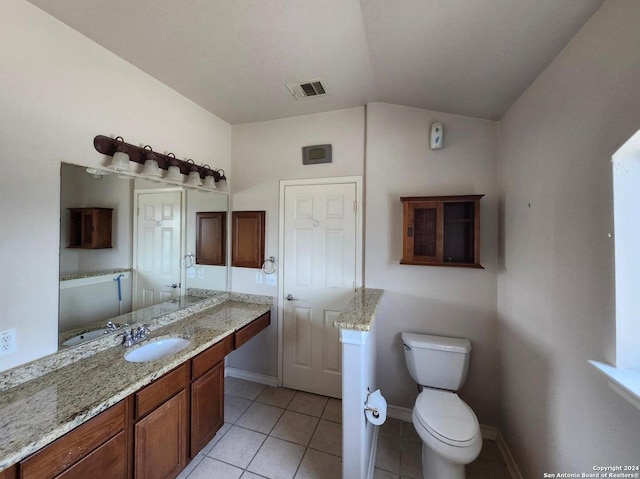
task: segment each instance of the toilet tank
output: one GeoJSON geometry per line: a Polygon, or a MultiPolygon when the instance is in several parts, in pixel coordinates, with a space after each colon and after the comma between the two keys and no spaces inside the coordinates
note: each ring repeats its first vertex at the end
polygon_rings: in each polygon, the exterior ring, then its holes
{"type": "Polygon", "coordinates": [[[471,345],[469,339],[454,338],[403,332],[402,338],[406,363],[411,376],[417,384],[423,386],[456,391],[463,385],[467,375],[471,345]]]}

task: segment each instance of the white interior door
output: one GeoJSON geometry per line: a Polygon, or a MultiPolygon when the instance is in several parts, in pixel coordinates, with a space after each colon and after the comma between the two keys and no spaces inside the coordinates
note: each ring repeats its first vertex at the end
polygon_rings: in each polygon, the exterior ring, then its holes
{"type": "Polygon", "coordinates": [[[134,295],[134,308],[138,309],[179,297],[180,293],[181,225],[182,195],[180,191],[150,193],[140,192],[137,196],[138,203],[135,251],[135,261],[136,285],[134,295]]]}
{"type": "Polygon", "coordinates": [[[342,183],[336,184],[292,185],[284,187],[283,273],[283,386],[335,397],[341,397],[342,363],[339,330],[332,325],[338,315],[352,298],[356,283],[356,228],[356,183],[342,183]]]}

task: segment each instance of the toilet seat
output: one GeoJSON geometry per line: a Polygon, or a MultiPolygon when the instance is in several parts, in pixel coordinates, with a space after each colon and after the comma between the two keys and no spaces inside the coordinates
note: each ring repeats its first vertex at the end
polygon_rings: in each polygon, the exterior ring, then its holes
{"type": "Polygon", "coordinates": [[[472,445],[478,440],[479,426],[477,419],[471,408],[453,392],[426,388],[419,394],[414,407],[414,416],[422,427],[435,438],[451,446],[464,447],[472,445]]]}

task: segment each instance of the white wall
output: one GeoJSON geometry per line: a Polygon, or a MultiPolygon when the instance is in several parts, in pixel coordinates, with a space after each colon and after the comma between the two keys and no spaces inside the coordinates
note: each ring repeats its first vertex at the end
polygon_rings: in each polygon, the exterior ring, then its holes
{"type": "MultiPolygon", "coordinates": [[[[256,123],[237,125],[232,126],[232,159],[234,179],[231,201],[231,209],[236,211],[251,210],[266,210],[266,234],[265,259],[272,255],[278,259],[278,228],[279,180],[363,175],[364,147],[364,107],[256,123]],[[302,146],[332,143],[333,163],[302,166],[302,146]]],[[[269,286],[256,284],[256,269],[244,268],[231,268],[231,291],[275,296],[271,327],[240,350],[232,353],[229,357],[228,366],[277,377],[277,324],[276,320],[277,300],[277,286],[269,286]]]]}
{"type": "Polygon", "coordinates": [[[640,99],[638,83],[640,76],[640,3],[624,0],[608,0],[503,118],[499,125],[501,173],[500,260],[498,283],[499,344],[501,371],[500,401],[501,405],[501,430],[525,477],[542,477],[543,472],[592,472],[592,466],[638,464],[640,437],[640,412],[607,387],[606,381],[585,361],[592,359],[615,362],[614,260],[613,221],[611,156],[640,126],[640,99]]]}
{"type": "Polygon", "coordinates": [[[43,12],[24,0],[3,0],[0,21],[0,120],[2,127],[0,138],[0,164],[7,173],[0,176],[0,223],[4,225],[0,243],[0,264],[12,275],[6,276],[0,289],[0,303],[4,307],[0,319],[0,330],[16,328],[18,350],[14,353],[0,357],[0,371],[54,352],[57,348],[60,196],[59,170],[61,162],[93,166],[108,164],[107,159],[95,151],[92,139],[99,134],[110,136],[120,135],[133,144],[150,144],[158,151],[172,151],[180,158],[192,158],[197,162],[230,170],[230,129],[229,125],[43,12]]]}
{"type": "Polygon", "coordinates": [[[416,397],[416,387],[407,371],[400,336],[403,331],[469,338],[472,343],[471,361],[468,379],[460,394],[470,404],[483,424],[494,425],[497,421],[497,354],[496,349],[497,193],[496,179],[497,149],[496,126],[493,122],[388,104],[375,103],[367,106],[367,150],[365,192],[365,282],[367,287],[385,289],[384,299],[378,311],[378,384],[390,404],[411,408],[416,397]],[[464,194],[486,194],[481,201],[481,260],[484,270],[410,265],[399,265],[402,254],[402,213],[401,196],[459,195],[464,194]],[[430,124],[437,120],[444,125],[444,149],[435,152],[429,149],[430,124]]]}

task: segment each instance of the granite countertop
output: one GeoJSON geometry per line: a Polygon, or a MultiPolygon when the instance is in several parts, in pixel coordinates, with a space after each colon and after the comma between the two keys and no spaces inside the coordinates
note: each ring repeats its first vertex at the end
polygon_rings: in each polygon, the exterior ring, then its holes
{"type": "Polygon", "coordinates": [[[377,309],[382,299],[384,290],[368,288],[359,288],[355,293],[353,298],[347,306],[339,315],[334,324],[335,328],[346,329],[361,331],[369,331],[374,321],[377,309]]]}
{"type": "Polygon", "coordinates": [[[234,332],[271,309],[271,301],[249,302],[252,298],[231,296],[231,300],[175,320],[169,324],[154,324],[149,339],[167,334],[191,338],[190,345],[172,356],[144,363],[129,363],[123,357],[126,350],[123,346],[115,346],[95,352],[89,356],[58,368],[0,392],[0,471],[14,464],[163,375],[234,332]]]}
{"type": "Polygon", "coordinates": [[[120,268],[114,269],[92,272],[78,273],[73,273],[59,276],[61,282],[74,280],[75,279],[79,279],[100,276],[106,275],[110,275],[129,272],[133,270],[130,268],[120,268]]]}

